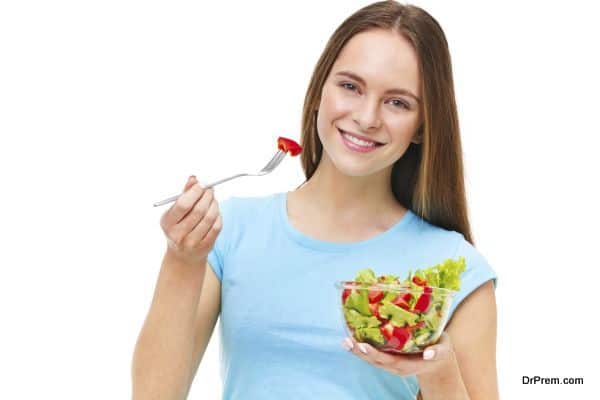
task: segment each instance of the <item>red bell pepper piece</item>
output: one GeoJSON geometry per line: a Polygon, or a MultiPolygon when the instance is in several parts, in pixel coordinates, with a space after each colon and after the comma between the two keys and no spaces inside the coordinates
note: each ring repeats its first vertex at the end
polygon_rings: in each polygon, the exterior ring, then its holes
{"type": "Polygon", "coordinates": [[[278,149],[279,149],[285,152],[289,152],[291,156],[295,156],[301,153],[302,151],[302,147],[296,142],[290,139],[283,137],[279,137],[277,141],[278,145],[278,149]]]}

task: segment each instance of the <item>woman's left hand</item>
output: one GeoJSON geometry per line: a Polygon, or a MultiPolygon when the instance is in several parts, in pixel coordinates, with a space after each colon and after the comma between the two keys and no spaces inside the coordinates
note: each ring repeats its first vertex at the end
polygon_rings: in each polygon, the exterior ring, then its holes
{"type": "Polygon", "coordinates": [[[355,355],[375,366],[397,375],[404,376],[411,375],[430,374],[445,367],[450,363],[455,360],[455,356],[449,334],[443,332],[439,340],[435,345],[427,346],[422,354],[401,354],[395,355],[383,352],[378,350],[366,343],[357,343],[354,338],[347,338],[342,342],[342,346],[355,355]],[[362,346],[366,353],[360,350],[362,346]]]}

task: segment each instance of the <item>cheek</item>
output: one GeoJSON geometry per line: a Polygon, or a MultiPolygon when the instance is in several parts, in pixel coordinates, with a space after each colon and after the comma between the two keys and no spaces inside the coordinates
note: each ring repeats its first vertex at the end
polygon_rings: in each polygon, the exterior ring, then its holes
{"type": "Polygon", "coordinates": [[[388,119],[386,124],[388,128],[389,132],[392,132],[392,140],[396,142],[410,142],[418,126],[417,125],[416,117],[413,115],[399,115],[388,119]]]}
{"type": "Polygon", "coordinates": [[[334,89],[325,91],[324,90],[321,105],[321,111],[326,114],[330,117],[330,119],[339,117],[342,114],[344,114],[352,110],[353,106],[353,99],[349,96],[345,96],[341,93],[334,89]]]}

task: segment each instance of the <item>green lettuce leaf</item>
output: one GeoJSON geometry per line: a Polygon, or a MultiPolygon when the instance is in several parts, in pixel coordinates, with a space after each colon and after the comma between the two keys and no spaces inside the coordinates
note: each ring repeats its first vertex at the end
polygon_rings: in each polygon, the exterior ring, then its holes
{"type": "Polygon", "coordinates": [[[419,316],[403,309],[389,302],[382,302],[382,304],[379,308],[379,314],[384,318],[389,319],[392,324],[398,327],[401,327],[405,325],[413,325],[418,321],[419,316]]]}
{"type": "Polygon", "coordinates": [[[451,290],[460,290],[460,274],[464,272],[466,268],[465,257],[460,257],[456,260],[452,259],[448,259],[436,265],[420,270],[416,270],[414,274],[410,273],[406,281],[411,287],[411,289],[419,290],[417,285],[412,282],[412,277],[416,276],[427,281],[428,286],[450,289],[451,290]]]}
{"type": "Polygon", "coordinates": [[[378,344],[383,345],[384,343],[384,338],[379,328],[368,327],[366,328],[357,328],[355,331],[355,339],[360,342],[371,341],[378,344]]]}
{"type": "Polygon", "coordinates": [[[360,270],[357,275],[355,281],[361,283],[370,284],[377,283],[377,280],[373,271],[373,270],[367,268],[367,269],[360,270]]]}
{"type": "Polygon", "coordinates": [[[380,283],[389,284],[393,284],[397,282],[399,278],[397,277],[399,276],[391,275],[385,275],[381,281],[380,282],[380,283]]]}
{"type": "Polygon", "coordinates": [[[346,300],[345,307],[349,309],[353,309],[366,316],[371,316],[372,314],[369,308],[368,290],[364,289],[358,289],[350,294],[346,300]]]}
{"type": "Polygon", "coordinates": [[[381,322],[374,316],[367,317],[361,314],[355,310],[351,309],[344,308],[344,312],[345,318],[348,323],[351,327],[355,329],[362,328],[375,328],[380,326],[381,322]]]}

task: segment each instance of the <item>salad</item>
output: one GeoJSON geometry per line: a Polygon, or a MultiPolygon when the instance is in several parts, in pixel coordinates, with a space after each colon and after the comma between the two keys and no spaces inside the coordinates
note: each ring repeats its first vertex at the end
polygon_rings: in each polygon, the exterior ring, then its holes
{"type": "Polygon", "coordinates": [[[342,308],[347,327],[358,342],[367,342],[383,351],[398,353],[410,353],[422,351],[424,347],[438,340],[454,293],[460,289],[460,274],[465,271],[466,266],[464,256],[456,260],[448,259],[439,264],[422,270],[410,271],[407,277],[402,281],[395,274],[376,277],[374,271],[368,268],[359,271],[353,282],[343,282],[342,301],[342,308]]]}

